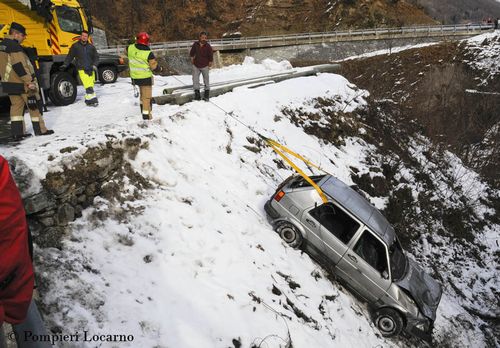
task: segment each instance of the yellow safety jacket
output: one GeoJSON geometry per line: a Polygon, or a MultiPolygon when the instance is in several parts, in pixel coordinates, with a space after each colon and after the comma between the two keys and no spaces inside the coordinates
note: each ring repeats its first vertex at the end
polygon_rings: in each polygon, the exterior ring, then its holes
{"type": "Polygon", "coordinates": [[[149,50],[141,50],[136,47],[134,43],[128,47],[127,54],[129,63],[130,75],[132,79],[140,79],[151,78],[153,75],[148,62],[148,58],[151,51],[149,50]]]}

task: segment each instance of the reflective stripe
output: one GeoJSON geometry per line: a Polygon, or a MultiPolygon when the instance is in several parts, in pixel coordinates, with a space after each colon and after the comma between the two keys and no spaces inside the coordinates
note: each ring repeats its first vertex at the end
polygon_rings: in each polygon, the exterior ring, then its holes
{"type": "Polygon", "coordinates": [[[7,56],[8,56],[7,60],[7,64],[4,77],[2,80],[7,81],[9,80],[11,71],[12,71],[11,57],[9,53],[7,56]]]}
{"type": "Polygon", "coordinates": [[[10,119],[13,122],[17,122],[22,121],[20,122],[24,121],[24,116],[11,116],[10,119]]]}
{"type": "Polygon", "coordinates": [[[129,61],[129,63],[133,63],[135,65],[141,65],[145,62],[144,61],[137,59],[130,58],[129,61]]]}
{"type": "Polygon", "coordinates": [[[134,67],[130,67],[130,71],[145,71],[149,72],[151,70],[148,68],[142,68],[134,67]]]}
{"type": "Polygon", "coordinates": [[[32,116],[31,119],[32,122],[39,122],[40,120],[39,116],[32,116]]]}
{"type": "Polygon", "coordinates": [[[132,79],[143,79],[152,77],[153,75],[148,62],[148,58],[151,52],[150,50],[140,50],[133,44],[128,47],[127,52],[128,57],[129,61],[129,65],[130,75],[132,79]]]}
{"type": "Polygon", "coordinates": [[[85,94],[85,100],[89,100],[95,98],[96,98],[96,94],[94,93],[90,94],[85,94]]]}

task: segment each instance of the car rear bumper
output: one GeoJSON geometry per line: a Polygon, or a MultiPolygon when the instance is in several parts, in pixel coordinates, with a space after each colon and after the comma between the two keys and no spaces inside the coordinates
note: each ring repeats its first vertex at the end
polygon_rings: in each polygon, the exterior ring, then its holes
{"type": "Polygon", "coordinates": [[[280,216],[278,212],[272,207],[272,197],[270,200],[265,203],[264,209],[266,213],[270,219],[276,219],[280,216]]]}

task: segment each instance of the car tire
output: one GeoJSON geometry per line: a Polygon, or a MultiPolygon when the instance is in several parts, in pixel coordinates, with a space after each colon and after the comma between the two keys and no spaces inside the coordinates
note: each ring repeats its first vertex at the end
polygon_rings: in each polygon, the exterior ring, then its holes
{"type": "Polygon", "coordinates": [[[55,106],[63,106],[71,104],[76,100],[77,94],[77,83],[74,77],[70,73],[66,72],[57,72],[52,75],[51,80],[49,91],[49,98],[55,106]]]}
{"type": "Polygon", "coordinates": [[[396,336],[400,334],[404,326],[404,322],[401,314],[397,311],[391,308],[383,308],[375,311],[375,323],[377,327],[381,333],[383,337],[391,337],[396,336]]]}
{"type": "Polygon", "coordinates": [[[98,68],[98,73],[99,81],[104,84],[107,84],[116,82],[118,75],[117,68],[114,66],[103,66],[98,68]]]}
{"type": "Polygon", "coordinates": [[[287,243],[290,246],[297,249],[301,247],[303,243],[303,239],[302,235],[298,229],[292,224],[287,222],[280,222],[276,227],[276,232],[280,235],[281,239],[287,243]]]}

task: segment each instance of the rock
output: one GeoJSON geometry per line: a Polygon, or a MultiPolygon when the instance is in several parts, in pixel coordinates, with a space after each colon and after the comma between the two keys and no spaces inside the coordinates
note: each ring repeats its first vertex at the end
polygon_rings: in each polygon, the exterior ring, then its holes
{"type": "Polygon", "coordinates": [[[82,213],[83,207],[80,205],[76,205],[75,208],[75,218],[79,218],[82,217],[82,213]]]}
{"type": "Polygon", "coordinates": [[[53,217],[56,213],[56,209],[54,209],[55,207],[54,208],[36,214],[35,218],[40,218],[53,217]]]}
{"type": "Polygon", "coordinates": [[[91,183],[86,187],[85,191],[85,195],[89,197],[92,197],[96,195],[98,191],[98,189],[96,183],[91,183]]]}
{"type": "Polygon", "coordinates": [[[61,249],[62,245],[61,244],[62,238],[64,234],[64,228],[58,227],[49,227],[44,229],[41,233],[34,238],[34,242],[41,248],[46,248],[53,247],[61,249]]]}
{"type": "Polygon", "coordinates": [[[49,173],[46,177],[44,185],[50,192],[57,196],[63,195],[66,191],[67,192],[70,186],[68,178],[65,175],[65,173],[49,173]]]}
{"type": "Polygon", "coordinates": [[[86,188],[85,186],[79,186],[74,189],[74,193],[77,197],[78,196],[84,193],[86,188]]]}
{"type": "Polygon", "coordinates": [[[57,214],[58,224],[63,226],[68,224],[69,222],[74,221],[75,217],[75,209],[70,204],[66,203],[59,207],[57,214]]]}
{"type": "Polygon", "coordinates": [[[47,218],[40,218],[38,221],[45,227],[55,226],[55,222],[54,218],[50,217],[45,217],[47,218]]]}
{"type": "Polygon", "coordinates": [[[33,196],[27,197],[24,201],[25,210],[27,215],[29,215],[53,208],[56,206],[56,202],[53,196],[46,192],[43,191],[33,196]]]}
{"type": "Polygon", "coordinates": [[[78,202],[76,195],[74,195],[74,192],[70,197],[69,202],[72,206],[76,206],[78,202]]]}
{"type": "Polygon", "coordinates": [[[80,195],[77,198],[77,203],[82,204],[87,201],[87,196],[84,194],[80,195]]]}

